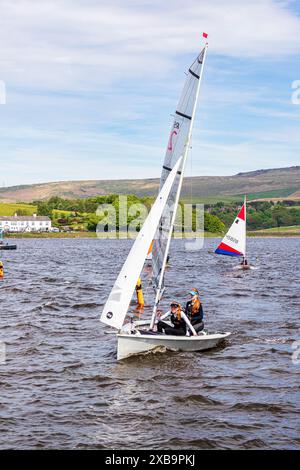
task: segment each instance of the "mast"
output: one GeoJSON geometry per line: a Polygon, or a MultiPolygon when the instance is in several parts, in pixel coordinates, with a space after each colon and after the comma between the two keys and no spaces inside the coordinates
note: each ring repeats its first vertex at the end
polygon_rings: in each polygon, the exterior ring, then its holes
{"type": "Polygon", "coordinates": [[[166,248],[164,254],[161,272],[160,273],[158,285],[156,291],[156,296],[150,325],[150,329],[152,329],[154,325],[157,309],[161,298],[164,275],[165,269],[166,267],[168,254],[176,216],[178,204],[182,186],[185,167],[190,144],[195,116],[196,108],[198,100],[200,88],[208,44],[207,42],[205,43],[203,57],[202,62],[202,66],[200,72],[194,104],[191,119],[191,123],[187,138],[184,149],[183,157],[180,176],[178,187],[174,204],[173,212],[170,227],[168,234],[166,248]]]}

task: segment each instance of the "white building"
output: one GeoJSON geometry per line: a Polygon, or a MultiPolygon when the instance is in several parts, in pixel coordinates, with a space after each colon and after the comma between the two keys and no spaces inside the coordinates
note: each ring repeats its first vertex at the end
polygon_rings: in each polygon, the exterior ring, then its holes
{"type": "Polygon", "coordinates": [[[10,216],[0,216],[0,231],[7,232],[44,232],[51,231],[51,221],[49,217],[42,216],[38,216],[34,213],[33,216],[16,216],[18,215],[10,216]]]}

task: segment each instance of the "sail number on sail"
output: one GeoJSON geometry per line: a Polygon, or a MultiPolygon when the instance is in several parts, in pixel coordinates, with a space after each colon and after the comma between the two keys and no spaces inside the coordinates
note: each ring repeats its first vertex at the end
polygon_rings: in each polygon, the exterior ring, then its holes
{"type": "Polygon", "coordinates": [[[174,129],[178,129],[178,131],[180,127],[180,123],[176,121],[175,121],[173,126],[173,130],[171,132],[169,139],[168,146],[168,150],[171,151],[173,150],[173,136],[177,136],[178,132],[174,129]]]}
{"type": "Polygon", "coordinates": [[[227,235],[226,234],[226,238],[232,241],[233,243],[238,244],[239,241],[235,238],[231,236],[227,235]]]}

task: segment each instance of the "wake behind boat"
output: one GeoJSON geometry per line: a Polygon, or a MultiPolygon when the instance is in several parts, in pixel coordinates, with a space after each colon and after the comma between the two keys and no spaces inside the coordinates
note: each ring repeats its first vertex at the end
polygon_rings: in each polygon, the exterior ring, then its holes
{"type": "Polygon", "coordinates": [[[155,331],[158,307],[165,289],[164,278],[168,256],[183,179],[185,166],[189,149],[196,108],[207,48],[207,42],[204,48],[189,69],[184,88],[175,113],[175,118],[172,126],[162,171],[159,193],[131,249],[115,283],[104,307],[100,320],[104,323],[118,330],[117,337],[118,342],[117,359],[123,359],[134,354],[145,352],[159,347],[180,351],[199,351],[213,348],[230,335],[230,332],[220,333],[193,332],[194,336],[179,336],[155,331]],[[152,240],[154,240],[152,251],[152,278],[155,289],[155,298],[151,320],[125,321],[132,296],[149,250],[152,240]]]}

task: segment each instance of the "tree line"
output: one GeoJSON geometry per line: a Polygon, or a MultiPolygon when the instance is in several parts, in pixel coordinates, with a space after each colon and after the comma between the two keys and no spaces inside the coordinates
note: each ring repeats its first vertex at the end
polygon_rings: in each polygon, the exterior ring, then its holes
{"type": "MultiPolygon", "coordinates": [[[[98,196],[82,199],[66,199],[55,196],[46,201],[36,201],[32,202],[37,206],[37,214],[50,217],[54,226],[61,227],[69,227],[78,230],[84,230],[95,231],[98,223],[105,218],[108,220],[107,229],[115,223],[117,231],[127,230],[129,226],[133,221],[141,216],[138,210],[130,210],[134,207],[143,206],[149,211],[154,201],[154,197],[144,197],[140,198],[131,194],[126,196],[126,201],[127,209],[126,220],[120,220],[120,197],[116,194],[112,194],[105,196],[98,196]],[[99,214],[99,207],[105,205],[113,207],[115,211],[114,213],[108,209],[99,214]]],[[[225,226],[221,220],[215,215],[205,212],[204,215],[204,230],[214,233],[220,233],[224,231],[225,226]]],[[[197,214],[194,208],[192,214],[191,230],[195,230],[197,223],[197,214]]],[[[137,224],[137,230],[140,230],[141,224],[137,224]]]]}
{"type": "MultiPolygon", "coordinates": [[[[286,200],[286,201],[275,202],[271,201],[249,201],[247,204],[247,229],[254,230],[289,226],[300,225],[300,207],[299,202],[286,200]]],[[[212,214],[218,217],[225,225],[227,228],[232,223],[242,203],[234,203],[226,204],[222,202],[215,203],[217,204],[207,206],[207,210],[212,214]]]]}
{"type": "MultiPolygon", "coordinates": [[[[95,231],[98,223],[105,217],[110,221],[110,217],[109,209],[97,214],[97,210],[100,206],[105,205],[113,207],[116,212],[111,217],[115,217],[116,226],[117,230],[126,230],[135,219],[141,215],[138,211],[129,211],[135,205],[142,204],[149,211],[154,201],[154,197],[138,197],[132,194],[126,196],[127,211],[126,216],[126,220],[121,221],[119,217],[120,211],[120,197],[116,194],[110,194],[110,195],[90,197],[82,199],[67,199],[56,196],[46,201],[36,201],[32,202],[37,206],[37,211],[38,215],[49,216],[52,220],[54,226],[70,227],[76,230],[84,230],[95,231]]],[[[247,227],[251,230],[255,230],[296,225],[300,225],[300,205],[295,201],[290,201],[286,200],[281,202],[265,201],[249,201],[247,205],[247,227]]],[[[204,219],[204,230],[214,233],[222,233],[230,226],[236,216],[241,205],[241,202],[224,203],[221,201],[214,204],[209,204],[205,205],[204,219]]],[[[196,210],[193,208],[192,217],[192,227],[195,231],[196,221],[196,210]]],[[[137,229],[141,228],[137,223],[137,229]]]]}

